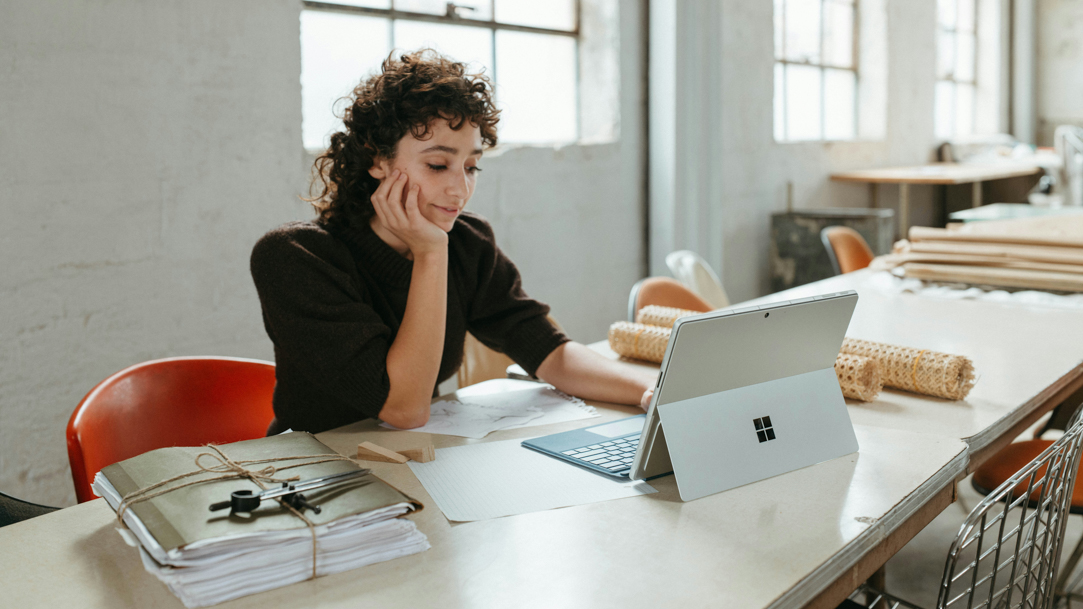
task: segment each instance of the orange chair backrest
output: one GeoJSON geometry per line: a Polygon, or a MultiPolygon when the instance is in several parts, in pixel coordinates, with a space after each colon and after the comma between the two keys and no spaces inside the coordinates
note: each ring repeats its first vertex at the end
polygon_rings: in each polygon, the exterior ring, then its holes
{"type": "Polygon", "coordinates": [[[851,228],[842,226],[835,226],[825,229],[825,236],[834,252],[838,263],[840,273],[844,274],[868,267],[874,256],[866,241],[858,232],[851,228]]]}
{"type": "Polygon", "coordinates": [[[273,416],[272,397],[275,384],[275,366],[272,362],[224,357],[180,357],[145,362],[120,371],[101,382],[84,397],[71,416],[67,429],[68,452],[77,498],[80,503],[96,498],[90,486],[96,473],[106,466],[157,448],[172,446],[198,446],[210,443],[223,443],[263,437],[273,416]]]}
{"type": "Polygon", "coordinates": [[[712,306],[699,296],[674,279],[666,277],[649,277],[640,282],[635,300],[634,308],[636,312],[645,306],[654,305],[679,308],[701,312],[712,311],[712,306]]]}

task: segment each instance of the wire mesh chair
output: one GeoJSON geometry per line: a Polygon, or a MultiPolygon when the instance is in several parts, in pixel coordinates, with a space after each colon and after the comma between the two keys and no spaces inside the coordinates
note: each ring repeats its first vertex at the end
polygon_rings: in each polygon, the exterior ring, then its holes
{"type": "MultiPolygon", "coordinates": [[[[1006,608],[1045,609],[1052,607],[1055,597],[1054,585],[1083,439],[1083,425],[1077,412],[1069,429],[1061,438],[983,499],[967,517],[949,551],[937,603],[938,609],[997,609],[1006,608]]],[[[876,609],[920,609],[915,605],[866,585],[856,591],[865,595],[865,606],[876,609]]]]}

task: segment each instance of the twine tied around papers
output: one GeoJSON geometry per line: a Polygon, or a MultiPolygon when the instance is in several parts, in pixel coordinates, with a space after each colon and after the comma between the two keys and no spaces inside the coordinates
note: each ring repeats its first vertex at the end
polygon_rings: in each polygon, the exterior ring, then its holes
{"type": "MultiPolygon", "coordinates": [[[[339,454],[326,454],[279,457],[250,460],[232,460],[217,445],[209,444],[205,446],[214,452],[201,452],[193,460],[197,469],[130,492],[123,497],[117,509],[117,518],[124,527],[123,515],[132,505],[155,498],[185,487],[212,481],[234,479],[248,479],[265,491],[269,488],[266,483],[286,483],[300,480],[300,476],[276,477],[279,471],[305,466],[335,461],[346,461],[357,464],[355,460],[339,454]],[[212,477],[189,481],[172,487],[163,488],[174,482],[205,473],[218,474],[212,477]],[[305,462],[279,466],[271,465],[275,463],[309,459],[305,462]],[[214,465],[205,465],[200,461],[206,458],[216,461],[214,465]],[[248,466],[266,465],[262,469],[254,470],[248,466]]],[[[312,535],[313,546],[311,579],[317,578],[317,560],[318,544],[315,523],[281,498],[276,498],[280,505],[304,522],[312,535]]]]}

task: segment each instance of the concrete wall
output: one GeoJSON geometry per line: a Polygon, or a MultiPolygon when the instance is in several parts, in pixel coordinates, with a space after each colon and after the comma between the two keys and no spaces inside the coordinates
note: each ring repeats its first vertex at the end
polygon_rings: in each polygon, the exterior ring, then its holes
{"type": "MultiPolygon", "coordinates": [[[[273,358],[247,268],[250,246],[264,231],[287,220],[311,218],[310,209],[295,196],[305,188],[308,168],[300,133],[299,1],[293,0],[142,2],[135,0],[32,1],[5,3],[0,28],[0,202],[6,221],[1,225],[0,323],[0,491],[58,506],[74,502],[64,440],[65,425],[76,404],[99,380],[129,365],[158,357],[204,354],[273,358]]],[[[493,218],[499,241],[520,265],[528,291],[553,305],[555,315],[578,340],[599,340],[609,322],[623,316],[627,290],[639,274],[642,260],[636,100],[622,101],[624,144],[510,150],[486,159],[486,172],[471,207],[493,218]]],[[[635,35],[636,22],[622,14],[622,38],[635,35]]],[[[621,74],[634,79],[635,66],[622,61],[621,74]]]]}
{"type": "Polygon", "coordinates": [[[1078,0],[1037,0],[1037,105],[1038,145],[1051,146],[1053,142],[1053,132],[1058,125],[1071,124],[1083,127],[1083,3],[1078,0]]]}
{"type": "MultiPolygon", "coordinates": [[[[830,173],[848,169],[924,163],[933,159],[935,143],[933,124],[936,6],[934,0],[889,0],[886,4],[886,123],[883,138],[866,141],[827,143],[775,143],[773,136],[773,3],[725,0],[718,9],[713,0],[659,1],[675,12],[676,35],[668,37],[676,49],[657,48],[654,13],[666,13],[652,2],[651,125],[653,135],[658,119],[670,121],[677,142],[667,142],[665,151],[652,139],[651,193],[651,268],[654,273],[664,272],[659,263],[668,249],[695,248],[716,268],[732,301],[739,302],[768,292],[769,214],[786,209],[787,182],[793,182],[795,209],[835,206],[860,208],[870,204],[868,186],[830,182],[830,173]],[[699,87],[720,99],[720,119],[688,121],[689,103],[679,82],[668,89],[654,78],[659,70],[670,80],[701,80],[699,87]],[[701,184],[679,174],[688,164],[707,165],[711,179],[701,184]],[[700,50],[721,45],[721,70],[716,74],[700,50]],[[655,162],[658,154],[675,157],[676,176],[668,175],[667,159],[655,162]],[[673,232],[672,239],[656,238],[655,230],[673,232]],[[699,66],[696,74],[686,74],[689,63],[699,66]],[[660,112],[676,113],[675,117],[655,116],[660,112]],[[667,75],[673,64],[676,75],[667,75]]],[[[911,188],[912,224],[929,224],[934,217],[932,187],[911,188]]],[[[880,206],[897,206],[898,187],[882,186],[880,193],[880,206]]]]}
{"type": "MultiPolygon", "coordinates": [[[[721,206],[724,250],[722,272],[726,288],[735,302],[769,292],[768,250],[770,213],[786,210],[786,182],[793,182],[795,209],[826,207],[867,207],[871,199],[867,185],[836,183],[827,179],[831,173],[849,169],[918,164],[932,160],[935,144],[933,118],[936,7],[934,1],[890,0],[887,4],[887,122],[885,136],[881,140],[829,143],[776,143],[773,139],[773,25],[771,3],[731,1],[724,3],[723,28],[723,111],[721,168],[723,191],[721,206]]],[[[911,187],[912,224],[930,224],[933,218],[932,187],[911,187]]],[[[880,186],[880,206],[897,206],[898,188],[880,186]]]]}

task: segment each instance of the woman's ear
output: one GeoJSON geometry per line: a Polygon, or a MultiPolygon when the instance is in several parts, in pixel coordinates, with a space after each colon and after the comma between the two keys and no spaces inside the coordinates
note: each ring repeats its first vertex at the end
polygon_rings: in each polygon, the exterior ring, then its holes
{"type": "Polygon", "coordinates": [[[369,174],[374,178],[378,180],[383,180],[390,175],[388,164],[388,161],[384,159],[378,159],[374,161],[374,163],[368,170],[369,174]]]}

